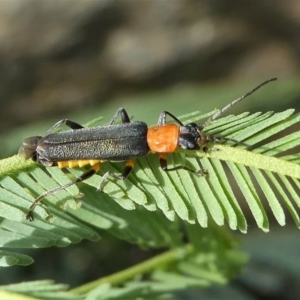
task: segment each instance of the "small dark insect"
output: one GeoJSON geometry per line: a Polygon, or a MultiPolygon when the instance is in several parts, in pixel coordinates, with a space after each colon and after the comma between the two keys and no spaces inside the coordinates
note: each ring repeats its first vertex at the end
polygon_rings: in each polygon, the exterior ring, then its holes
{"type": "Polygon", "coordinates": [[[125,109],[121,108],[116,112],[109,125],[87,128],[85,128],[81,125],[68,119],[64,119],[58,122],[49,129],[44,137],[40,136],[35,136],[25,139],[19,151],[19,155],[23,156],[26,160],[30,158],[36,162],[44,165],[48,167],[55,166],[62,168],[82,167],[86,165],[91,165],[91,168],[85,172],[79,177],[73,181],[65,185],[46,192],[37,197],[30,207],[26,218],[31,221],[34,221],[33,213],[34,209],[39,202],[44,198],[77,183],[85,180],[99,171],[102,163],[106,161],[126,161],[122,174],[116,174],[109,172],[105,173],[99,186],[98,190],[102,191],[105,181],[110,177],[124,180],[130,173],[134,165],[134,159],[146,155],[150,152],[158,154],[160,165],[163,171],[172,171],[182,169],[198,175],[205,175],[206,172],[202,170],[193,170],[184,165],[180,165],[170,168],[167,165],[167,154],[175,152],[179,148],[190,150],[197,150],[201,149],[206,152],[208,150],[207,143],[212,141],[217,142],[216,138],[205,134],[203,130],[207,125],[220,116],[227,110],[247,97],[264,85],[277,79],[273,78],[262,83],[241,97],[233,101],[217,112],[200,125],[193,123],[185,125],[176,117],[169,112],[164,111],[160,114],[157,125],[148,128],[147,124],[141,121],[131,122],[129,117],[125,109]],[[69,126],[72,130],[55,133],[54,130],[63,124],[69,126]],[[174,120],[174,124],[166,124],[167,115],[174,120]],[[115,124],[116,120],[120,116],[122,124],[115,124]]]}

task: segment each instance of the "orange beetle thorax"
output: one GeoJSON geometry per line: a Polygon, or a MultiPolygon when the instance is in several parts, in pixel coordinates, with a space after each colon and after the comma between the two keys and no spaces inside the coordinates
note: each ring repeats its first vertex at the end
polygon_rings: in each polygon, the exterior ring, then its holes
{"type": "Polygon", "coordinates": [[[179,128],[178,125],[172,124],[167,124],[165,125],[160,125],[151,127],[148,129],[147,138],[147,142],[151,152],[156,153],[154,152],[161,153],[171,153],[175,151],[178,145],[179,132],[179,128]]]}

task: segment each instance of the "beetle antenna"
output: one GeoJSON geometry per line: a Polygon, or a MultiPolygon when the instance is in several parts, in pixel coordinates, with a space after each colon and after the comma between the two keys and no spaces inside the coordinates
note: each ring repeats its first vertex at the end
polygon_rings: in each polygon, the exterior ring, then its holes
{"type": "Polygon", "coordinates": [[[210,123],[221,115],[227,110],[236,104],[240,102],[244,99],[252,94],[260,88],[265,85],[272,81],[274,81],[278,79],[276,78],[272,78],[263,82],[247,93],[239,98],[233,101],[224,107],[220,110],[219,110],[213,115],[206,120],[200,127],[203,129],[210,123]]]}

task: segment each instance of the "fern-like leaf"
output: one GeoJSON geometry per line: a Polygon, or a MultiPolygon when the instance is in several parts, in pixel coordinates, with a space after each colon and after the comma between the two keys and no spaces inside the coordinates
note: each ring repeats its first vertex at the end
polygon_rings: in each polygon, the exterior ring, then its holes
{"type": "MultiPolygon", "coordinates": [[[[206,129],[206,134],[220,137],[220,142],[212,144],[208,153],[200,151],[181,151],[170,156],[170,165],[186,164],[195,169],[204,168],[209,175],[200,177],[182,170],[174,172],[161,172],[156,155],[150,154],[137,160],[135,169],[125,181],[111,180],[104,185],[104,193],[98,193],[96,189],[101,181],[101,175],[97,174],[78,186],[74,185],[43,200],[34,212],[36,219],[33,223],[25,220],[25,215],[34,198],[44,192],[62,185],[70,181],[70,173],[77,177],[84,171],[72,168],[68,174],[56,168],[45,168],[30,161],[24,162],[17,156],[2,161],[0,165],[0,246],[11,248],[26,248],[55,246],[66,246],[84,239],[96,240],[100,238],[98,229],[104,229],[123,239],[149,247],[160,247],[180,244],[179,227],[178,220],[182,220],[188,224],[196,224],[206,228],[210,219],[220,226],[227,223],[231,229],[238,229],[243,232],[247,232],[247,222],[245,216],[243,203],[247,203],[259,228],[269,231],[268,206],[280,225],[285,225],[285,211],[290,213],[298,228],[300,224],[298,212],[299,202],[300,155],[289,152],[300,144],[300,132],[286,132],[291,126],[299,123],[300,115],[289,110],[279,113],[272,113],[230,116],[214,121],[206,129]],[[200,157],[201,167],[195,158],[200,157]],[[54,217],[51,223],[48,219],[50,215],[54,217]],[[79,201],[80,191],[84,195],[79,201]]],[[[108,170],[120,173],[123,167],[122,163],[112,163],[106,162],[100,172],[104,174],[108,170]]],[[[184,122],[199,122],[208,115],[191,114],[182,118],[184,122]]],[[[2,259],[11,258],[13,252],[0,254],[2,259]]],[[[24,264],[29,261],[25,259],[19,263],[24,264]]]]}

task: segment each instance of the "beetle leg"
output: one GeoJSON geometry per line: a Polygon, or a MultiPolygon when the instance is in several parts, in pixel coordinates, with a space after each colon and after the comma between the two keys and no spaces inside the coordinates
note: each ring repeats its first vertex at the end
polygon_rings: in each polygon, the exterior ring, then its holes
{"type": "Polygon", "coordinates": [[[100,162],[94,165],[88,170],[80,176],[73,181],[69,183],[59,187],[46,192],[37,197],[33,203],[30,207],[26,217],[27,220],[32,221],[34,220],[33,213],[34,210],[38,203],[42,201],[46,196],[52,195],[62,190],[66,189],[66,188],[75,184],[83,181],[89,178],[99,171],[101,164],[100,162]]]}
{"type": "Polygon", "coordinates": [[[126,179],[132,170],[134,165],[134,160],[127,160],[124,168],[121,174],[116,174],[112,172],[109,171],[105,173],[102,177],[102,179],[98,188],[98,191],[102,192],[105,184],[109,177],[111,177],[118,180],[122,180],[126,179]]]}
{"type": "Polygon", "coordinates": [[[167,167],[167,156],[165,153],[161,153],[160,155],[159,153],[159,159],[160,165],[163,171],[170,172],[168,171],[184,170],[185,170],[191,173],[201,176],[205,176],[208,174],[207,171],[203,170],[202,168],[198,170],[195,170],[183,165],[180,165],[170,168],[167,167]]]}
{"type": "Polygon", "coordinates": [[[165,125],[166,123],[166,116],[168,115],[177,123],[181,126],[184,126],[182,122],[175,116],[169,112],[167,111],[163,111],[160,115],[158,121],[158,125],[165,125]]]}
{"type": "Polygon", "coordinates": [[[75,122],[68,119],[63,119],[59,121],[52,126],[46,133],[46,135],[53,133],[55,129],[56,129],[60,126],[64,124],[72,129],[75,129],[73,130],[84,128],[83,126],[75,122]]]}
{"type": "Polygon", "coordinates": [[[109,125],[113,125],[118,117],[120,116],[121,118],[122,123],[130,123],[130,119],[127,112],[124,108],[120,108],[115,114],[110,123],[109,124],[109,125]]]}

